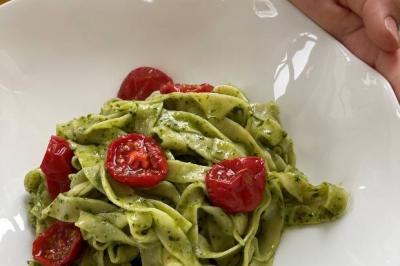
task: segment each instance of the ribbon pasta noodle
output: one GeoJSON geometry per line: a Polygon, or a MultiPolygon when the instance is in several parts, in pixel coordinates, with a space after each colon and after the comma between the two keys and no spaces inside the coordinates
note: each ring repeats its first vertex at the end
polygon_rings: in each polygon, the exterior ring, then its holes
{"type": "Polygon", "coordinates": [[[83,266],[138,265],[150,266],[211,265],[228,266],[243,265],[260,266],[271,265],[283,231],[286,227],[321,223],[334,220],[344,213],[347,203],[347,194],[342,187],[324,182],[317,186],[310,184],[306,176],[296,168],[296,162],[292,141],[280,124],[278,107],[275,103],[251,104],[239,89],[225,84],[215,88],[212,93],[178,93],[164,94],[154,93],[144,101],[129,101],[113,99],[105,103],[99,115],[90,114],[57,126],[57,135],[68,140],[74,153],[72,164],[77,172],[70,175],[71,187],[69,191],[60,194],[51,202],[46,189],[45,175],[38,169],[34,169],[25,176],[25,186],[30,195],[29,209],[30,221],[38,234],[42,232],[55,220],[73,223],[80,229],[87,246],[75,264],[83,266]],[[232,215],[225,213],[221,208],[211,205],[208,199],[204,178],[211,165],[226,159],[250,155],[262,156],[268,166],[268,179],[265,196],[261,204],[252,212],[232,215]],[[132,132],[150,135],[156,139],[167,155],[169,171],[166,179],[154,187],[146,189],[133,188],[122,184],[109,177],[104,165],[108,145],[113,139],[132,132]]]}

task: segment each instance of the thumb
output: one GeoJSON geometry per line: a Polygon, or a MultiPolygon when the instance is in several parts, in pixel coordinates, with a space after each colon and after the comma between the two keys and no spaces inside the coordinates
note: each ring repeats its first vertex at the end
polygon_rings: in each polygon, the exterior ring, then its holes
{"type": "Polygon", "coordinates": [[[400,16],[400,11],[393,0],[348,0],[349,5],[360,10],[353,10],[361,16],[364,22],[368,37],[381,49],[388,52],[393,52],[399,48],[400,39],[398,25],[398,19],[400,16]],[[352,2],[356,4],[349,4],[352,2]]]}

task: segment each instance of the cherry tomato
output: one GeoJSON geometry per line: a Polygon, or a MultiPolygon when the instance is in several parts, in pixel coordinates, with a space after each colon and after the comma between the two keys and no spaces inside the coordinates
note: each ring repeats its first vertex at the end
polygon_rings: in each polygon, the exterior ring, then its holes
{"type": "Polygon", "coordinates": [[[69,144],[66,140],[60,137],[56,136],[51,136],[48,146],[40,167],[43,172],[46,176],[48,190],[50,197],[54,199],[58,194],[69,190],[70,186],[70,181],[68,177],[69,174],[74,172],[71,162],[73,155],[73,151],[70,149],[69,144]]]}
{"type": "Polygon", "coordinates": [[[121,86],[117,96],[122,99],[127,100],[144,100],[153,92],[160,89],[162,85],[169,83],[173,83],[172,79],[167,75],[163,72],[155,68],[149,67],[140,67],[131,71],[124,80],[121,86]]]}
{"type": "Polygon", "coordinates": [[[200,84],[177,84],[167,83],[160,88],[160,93],[162,94],[166,94],[174,92],[184,92],[182,93],[189,92],[199,92],[197,93],[204,92],[210,92],[215,88],[211,85],[206,83],[200,84]]]}
{"type": "Polygon", "coordinates": [[[259,157],[242,157],[234,159],[222,161],[214,165],[207,174],[205,180],[209,198],[213,205],[223,208],[227,212],[232,214],[252,211],[258,207],[262,200],[265,192],[266,176],[266,172],[264,160],[259,157]]]}
{"type": "Polygon", "coordinates": [[[157,184],[161,181],[165,179],[168,171],[167,161],[164,153],[155,140],[150,137],[145,136],[141,134],[127,134],[113,141],[110,145],[107,152],[106,165],[108,172],[113,178],[122,183],[135,187],[151,187],[157,184]]]}
{"type": "Polygon", "coordinates": [[[45,266],[61,266],[68,265],[76,259],[82,247],[83,239],[79,228],[77,228],[74,224],[57,221],[49,227],[46,231],[39,235],[33,243],[32,253],[34,260],[45,266]]]}

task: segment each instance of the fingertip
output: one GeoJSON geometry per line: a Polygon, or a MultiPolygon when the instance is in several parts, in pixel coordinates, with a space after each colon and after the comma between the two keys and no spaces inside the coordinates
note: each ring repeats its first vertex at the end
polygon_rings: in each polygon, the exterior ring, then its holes
{"type": "Polygon", "coordinates": [[[396,46],[394,50],[398,48],[399,48],[399,43],[400,41],[398,24],[396,20],[391,16],[387,16],[384,21],[385,27],[387,31],[391,36],[393,44],[396,46]]]}
{"type": "Polygon", "coordinates": [[[363,13],[363,19],[366,29],[369,38],[381,49],[387,52],[394,52],[399,48],[400,40],[399,32],[398,27],[398,23],[395,17],[390,14],[387,6],[382,3],[378,1],[367,1],[364,8],[363,13]]]}

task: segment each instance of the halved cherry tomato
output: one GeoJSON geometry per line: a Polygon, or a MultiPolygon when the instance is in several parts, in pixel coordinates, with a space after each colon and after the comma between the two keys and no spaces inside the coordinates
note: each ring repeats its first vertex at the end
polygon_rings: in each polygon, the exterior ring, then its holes
{"type": "Polygon", "coordinates": [[[168,165],[165,155],[163,151],[153,138],[140,134],[127,134],[113,141],[110,145],[107,152],[106,165],[108,172],[113,178],[122,183],[136,187],[152,187],[165,179],[168,171],[168,165]]]}
{"type": "Polygon", "coordinates": [[[167,75],[163,72],[155,68],[149,67],[140,67],[131,71],[124,80],[121,86],[117,96],[122,99],[127,100],[144,100],[153,92],[160,89],[162,85],[169,83],[173,83],[172,79],[167,75]]]}
{"type": "Polygon", "coordinates": [[[40,167],[43,172],[46,176],[48,190],[50,197],[54,199],[58,194],[69,190],[70,186],[70,181],[68,175],[74,172],[71,162],[73,156],[73,152],[69,146],[69,143],[64,139],[60,137],[56,136],[51,136],[48,146],[40,167]]]}
{"type": "Polygon", "coordinates": [[[33,243],[32,253],[34,260],[45,266],[61,266],[68,265],[76,259],[82,247],[83,239],[79,228],[77,228],[74,224],[57,221],[49,227],[46,231],[39,235],[33,243]]]}
{"type": "Polygon", "coordinates": [[[167,83],[160,88],[160,93],[162,94],[166,94],[174,92],[184,92],[182,93],[191,92],[195,92],[199,93],[204,92],[210,92],[215,88],[211,85],[206,83],[200,84],[177,84],[167,83]]]}
{"type": "Polygon", "coordinates": [[[264,197],[266,180],[266,172],[264,160],[259,157],[241,157],[235,159],[222,161],[214,165],[207,174],[205,180],[209,198],[213,205],[223,208],[227,212],[232,214],[252,211],[258,207],[264,197]]]}

